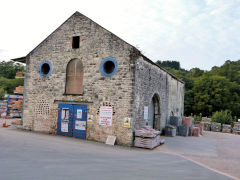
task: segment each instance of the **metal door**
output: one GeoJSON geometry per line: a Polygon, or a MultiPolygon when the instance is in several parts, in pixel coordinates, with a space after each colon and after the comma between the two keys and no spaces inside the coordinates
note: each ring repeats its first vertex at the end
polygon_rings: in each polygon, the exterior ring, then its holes
{"type": "Polygon", "coordinates": [[[69,136],[73,136],[73,123],[72,118],[73,106],[68,104],[59,104],[58,109],[58,117],[57,130],[57,134],[60,135],[69,136]]]}
{"type": "Polygon", "coordinates": [[[87,121],[87,105],[73,105],[73,136],[78,138],[85,139],[86,139],[86,135],[87,121]]]}
{"type": "Polygon", "coordinates": [[[153,129],[154,127],[154,116],[155,112],[154,108],[154,104],[153,99],[150,104],[149,111],[149,118],[148,125],[152,127],[153,129]]]}

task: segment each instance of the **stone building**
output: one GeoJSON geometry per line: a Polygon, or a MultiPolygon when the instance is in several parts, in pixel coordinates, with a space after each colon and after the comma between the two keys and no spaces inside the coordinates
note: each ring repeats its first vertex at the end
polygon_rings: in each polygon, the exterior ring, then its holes
{"type": "Polygon", "coordinates": [[[168,72],[154,63],[146,57],[137,49],[102,27],[93,21],[78,12],[76,12],[25,57],[18,58],[12,60],[26,63],[26,68],[24,90],[23,128],[30,130],[51,133],[56,133],[62,135],[78,137],[85,139],[105,142],[108,135],[114,135],[118,144],[130,146],[132,145],[134,129],[148,124],[152,126],[156,129],[163,129],[168,121],[170,115],[183,116],[184,88],[184,83],[168,72]]]}

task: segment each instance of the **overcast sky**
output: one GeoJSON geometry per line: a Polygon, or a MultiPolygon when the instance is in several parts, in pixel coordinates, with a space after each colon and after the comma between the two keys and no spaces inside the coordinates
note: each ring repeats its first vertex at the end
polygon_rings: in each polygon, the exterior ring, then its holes
{"type": "Polygon", "coordinates": [[[227,59],[236,60],[240,59],[240,0],[117,0],[67,0],[63,1],[43,0],[36,1],[30,0],[7,0],[1,2],[0,9],[0,60],[7,60],[18,57],[25,56],[60,25],[76,11],[82,13],[140,50],[148,57],[154,61],[159,60],[175,60],[180,61],[182,67],[186,69],[197,67],[207,70],[216,65],[220,67],[227,59]]]}

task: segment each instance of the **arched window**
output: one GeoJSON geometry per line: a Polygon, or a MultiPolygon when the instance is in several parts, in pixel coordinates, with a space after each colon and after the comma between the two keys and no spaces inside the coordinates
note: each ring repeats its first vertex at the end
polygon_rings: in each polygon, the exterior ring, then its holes
{"type": "Polygon", "coordinates": [[[65,94],[75,94],[73,95],[83,94],[83,65],[81,60],[77,59],[73,59],[68,63],[67,67],[66,76],[66,83],[65,94]]]}

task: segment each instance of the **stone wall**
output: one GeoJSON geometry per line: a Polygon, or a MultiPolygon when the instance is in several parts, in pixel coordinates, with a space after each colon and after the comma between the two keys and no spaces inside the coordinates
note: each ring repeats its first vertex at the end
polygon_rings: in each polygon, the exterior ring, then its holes
{"type": "Polygon", "coordinates": [[[144,120],[144,106],[149,107],[151,102],[154,95],[158,97],[159,101],[160,111],[160,115],[156,116],[158,127],[158,129],[163,129],[168,121],[170,113],[173,111],[175,115],[182,115],[183,111],[184,84],[168,73],[164,70],[155,65],[148,60],[144,57],[139,57],[136,62],[135,76],[134,99],[134,109],[133,113],[134,127],[139,128],[146,124],[146,120],[144,120]]]}
{"type": "Polygon", "coordinates": [[[88,105],[88,114],[93,115],[93,123],[87,125],[87,139],[97,140],[104,143],[108,135],[117,135],[117,144],[131,145],[132,141],[132,128],[123,127],[123,118],[132,116],[133,100],[133,71],[130,66],[131,60],[131,55],[133,47],[123,41],[111,33],[79,13],[76,13],[48,37],[27,56],[27,64],[25,78],[25,85],[23,123],[24,127],[31,130],[44,132],[55,133],[57,126],[57,116],[58,106],[57,102],[64,101],[73,101],[88,105]],[[83,86],[83,95],[64,95],[65,91],[66,75],[66,68],[69,61],[75,58],[82,60],[84,69],[83,86]],[[99,68],[101,60],[106,57],[114,57],[118,63],[118,72],[112,77],[105,77],[101,75],[99,68]],[[99,126],[98,122],[99,116],[99,108],[104,105],[108,105],[114,107],[113,124],[111,127],[107,127],[99,126]],[[53,69],[50,77],[41,77],[38,71],[40,64],[43,60],[48,60],[52,65],[53,69]],[[74,36],[81,36],[80,49],[72,49],[70,39],[74,36]]]}

